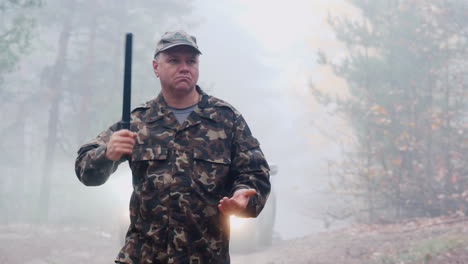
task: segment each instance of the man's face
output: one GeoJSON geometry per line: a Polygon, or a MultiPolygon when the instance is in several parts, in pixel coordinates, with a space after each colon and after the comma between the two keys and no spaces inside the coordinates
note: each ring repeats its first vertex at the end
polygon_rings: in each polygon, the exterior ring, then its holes
{"type": "Polygon", "coordinates": [[[199,66],[198,55],[194,49],[188,46],[176,46],[165,51],[159,54],[159,58],[153,61],[153,66],[155,74],[160,80],[162,89],[176,96],[182,96],[188,94],[193,91],[198,80],[199,74],[199,66]]]}

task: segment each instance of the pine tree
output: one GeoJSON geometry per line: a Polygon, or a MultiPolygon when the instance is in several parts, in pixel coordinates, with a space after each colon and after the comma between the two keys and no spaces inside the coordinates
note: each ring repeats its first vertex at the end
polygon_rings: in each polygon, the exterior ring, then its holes
{"type": "MultiPolygon", "coordinates": [[[[335,175],[355,199],[355,212],[366,212],[368,221],[448,214],[459,212],[468,213],[468,174],[466,169],[468,165],[467,111],[468,84],[466,63],[468,56],[468,20],[464,15],[468,10],[468,2],[456,0],[449,1],[437,0],[420,1],[384,0],[377,1],[363,0],[348,1],[360,11],[361,19],[329,18],[339,41],[343,42],[349,51],[345,59],[333,64],[335,73],[346,80],[349,88],[349,97],[337,101],[337,113],[348,119],[357,143],[349,149],[347,158],[335,175]]],[[[328,63],[325,55],[321,53],[322,63],[328,63]]]]}

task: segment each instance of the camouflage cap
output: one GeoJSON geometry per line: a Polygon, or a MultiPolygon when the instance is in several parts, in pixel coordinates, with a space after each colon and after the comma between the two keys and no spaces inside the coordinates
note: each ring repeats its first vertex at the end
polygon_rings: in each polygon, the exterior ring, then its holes
{"type": "Polygon", "coordinates": [[[193,48],[201,55],[201,51],[200,51],[196,42],[196,38],[195,37],[188,34],[185,31],[181,30],[176,30],[178,31],[165,32],[162,37],[158,42],[156,46],[156,48],[154,56],[158,55],[158,53],[159,53],[170,48],[181,45],[185,45],[189,46],[193,48]]]}

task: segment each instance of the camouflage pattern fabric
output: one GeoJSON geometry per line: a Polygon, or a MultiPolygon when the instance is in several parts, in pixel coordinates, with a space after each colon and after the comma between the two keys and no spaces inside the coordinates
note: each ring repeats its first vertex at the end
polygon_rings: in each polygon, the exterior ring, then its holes
{"type": "Polygon", "coordinates": [[[160,41],[157,43],[155,53],[155,57],[161,52],[176,46],[180,45],[189,46],[196,50],[196,53],[201,54],[201,52],[197,44],[196,39],[195,37],[190,35],[184,31],[182,30],[179,30],[175,31],[165,32],[160,41]]]}
{"type": "MultiPolygon", "coordinates": [[[[258,142],[252,135],[244,119],[232,106],[221,100],[206,94],[197,86],[202,99],[183,125],[178,123],[173,113],[169,110],[161,94],[156,98],[133,110],[130,129],[138,134],[132,155],[127,157],[133,173],[137,178],[130,202],[130,217],[131,223],[126,236],[126,242],[115,261],[130,264],[163,263],[230,263],[229,252],[229,217],[222,214],[217,207],[219,200],[225,196],[231,197],[236,189],[253,188],[258,193],[251,197],[247,207],[241,216],[246,217],[256,217],[263,208],[270,191],[269,168],[258,142]]],[[[95,139],[80,148],[75,166],[77,176],[82,183],[93,186],[103,184],[125,158],[115,162],[106,159],[105,155],[106,145],[112,133],[118,129],[118,124],[114,124],[95,139]]]]}

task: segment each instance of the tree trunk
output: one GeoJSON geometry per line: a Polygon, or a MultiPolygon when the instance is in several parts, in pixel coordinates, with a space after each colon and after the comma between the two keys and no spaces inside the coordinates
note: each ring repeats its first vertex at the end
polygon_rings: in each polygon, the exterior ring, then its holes
{"type": "Polygon", "coordinates": [[[90,26],[90,33],[88,45],[88,49],[85,63],[84,64],[82,74],[83,79],[82,92],[82,96],[79,109],[79,120],[80,128],[77,135],[77,141],[78,145],[82,145],[86,138],[86,133],[89,129],[89,103],[91,99],[92,93],[93,83],[95,82],[94,73],[95,72],[93,68],[95,61],[95,46],[96,32],[97,18],[94,13],[90,26]]]}
{"type": "MultiPolygon", "coordinates": [[[[59,46],[56,60],[52,70],[52,75],[47,83],[49,85],[50,97],[50,106],[48,118],[48,133],[46,142],[43,169],[43,175],[40,188],[38,214],[37,214],[39,222],[43,223],[48,222],[51,185],[51,177],[54,170],[54,162],[57,137],[57,130],[59,119],[59,108],[62,97],[62,84],[67,55],[70,36],[71,22],[73,13],[71,13],[64,23],[59,39],[59,46]]],[[[70,10],[73,10],[74,1],[72,1],[70,10]]]]}

